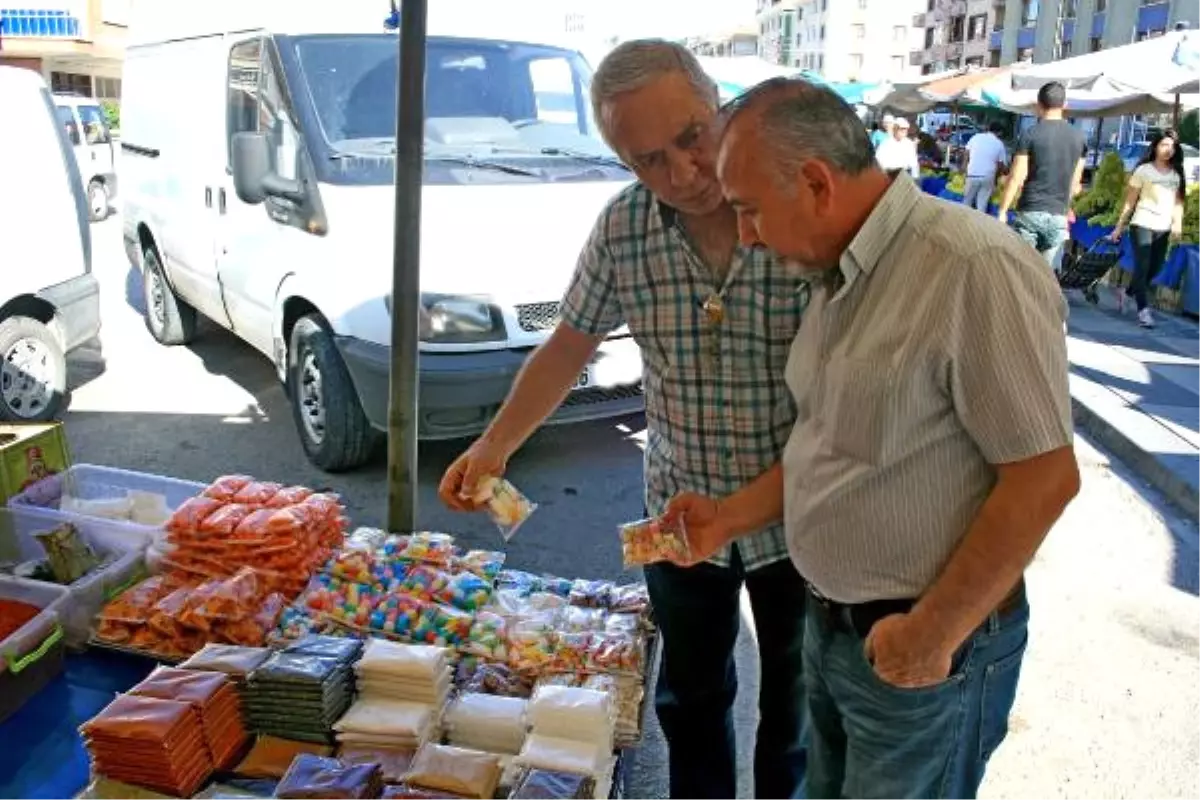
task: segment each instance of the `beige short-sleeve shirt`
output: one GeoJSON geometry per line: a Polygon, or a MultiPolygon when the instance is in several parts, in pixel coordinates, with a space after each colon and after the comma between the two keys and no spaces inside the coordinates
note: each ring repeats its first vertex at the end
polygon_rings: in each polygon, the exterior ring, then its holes
{"type": "Polygon", "coordinates": [[[992,217],[924,195],[906,175],[898,175],[845,253],[837,269],[845,280],[816,286],[789,358],[787,379],[797,403],[798,419],[784,454],[785,522],[790,554],[800,573],[825,597],[847,603],[920,596],[936,577],[995,484],[997,464],[1017,462],[1073,443],[1064,325],[1067,307],[1057,283],[1036,252],[992,217]]]}

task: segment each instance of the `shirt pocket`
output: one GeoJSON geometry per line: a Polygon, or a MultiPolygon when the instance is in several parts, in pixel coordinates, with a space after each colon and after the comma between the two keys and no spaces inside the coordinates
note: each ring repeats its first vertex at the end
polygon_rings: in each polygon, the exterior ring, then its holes
{"type": "Polygon", "coordinates": [[[886,457],[889,432],[888,422],[895,390],[894,371],[888,364],[873,360],[847,359],[828,367],[825,397],[826,416],[830,423],[830,439],[832,447],[838,453],[869,464],[881,465],[886,457]]]}
{"type": "Polygon", "coordinates": [[[746,349],[752,357],[767,360],[767,368],[781,373],[785,370],[790,349],[799,329],[803,311],[808,299],[807,285],[766,290],[756,288],[750,293],[753,310],[743,334],[746,349]]]}

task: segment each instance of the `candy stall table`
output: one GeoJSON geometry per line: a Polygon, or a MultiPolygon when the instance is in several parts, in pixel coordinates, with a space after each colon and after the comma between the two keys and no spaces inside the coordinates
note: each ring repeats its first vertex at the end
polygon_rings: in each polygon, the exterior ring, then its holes
{"type": "MultiPolygon", "coordinates": [[[[35,797],[72,796],[95,776],[79,728],[158,667],[188,659],[193,653],[224,647],[265,652],[289,650],[311,640],[397,641],[399,647],[440,647],[451,656],[454,676],[449,693],[435,708],[438,719],[463,692],[505,693],[478,678],[506,674],[530,691],[557,686],[608,697],[613,711],[609,796],[622,797],[647,714],[648,681],[658,657],[658,640],[645,586],[563,578],[514,570],[501,552],[460,550],[448,534],[396,535],[362,527],[347,537],[348,521],[336,497],[240,476],[225,476],[188,497],[172,496],[167,504],[171,517],[150,538],[147,561],[155,574],[113,592],[96,617],[88,651],[68,655],[64,672],[0,727],[0,795],[35,797]]],[[[227,783],[242,780],[238,774],[216,771],[210,778],[227,783]]],[[[79,503],[62,512],[82,525],[79,503]]],[[[429,746],[453,733],[438,726],[429,746]]],[[[339,734],[329,728],[324,735],[331,744],[339,734]]],[[[609,778],[596,781],[597,792],[609,785],[609,778]]],[[[257,791],[274,790],[259,781],[257,791]]]]}

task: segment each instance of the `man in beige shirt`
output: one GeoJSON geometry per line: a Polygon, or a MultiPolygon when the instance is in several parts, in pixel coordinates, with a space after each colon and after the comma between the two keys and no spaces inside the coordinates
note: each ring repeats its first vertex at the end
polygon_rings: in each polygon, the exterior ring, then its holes
{"type": "Polygon", "coordinates": [[[674,498],[666,517],[685,519],[696,558],[783,515],[792,561],[810,588],[803,665],[812,727],[807,792],[810,797],[974,797],[989,758],[1004,737],[1026,643],[1028,611],[1022,574],[1048,531],[1078,489],[1060,291],[1038,255],[993,219],[922,194],[908,176],[879,170],[865,134],[852,109],[831,92],[796,79],[763,83],[739,100],[722,139],[718,170],[727,197],[738,211],[742,241],[762,243],[812,279],[813,295],[791,353],[786,374],[799,414],[780,467],[726,498],[710,499],[687,493],[674,498]]]}

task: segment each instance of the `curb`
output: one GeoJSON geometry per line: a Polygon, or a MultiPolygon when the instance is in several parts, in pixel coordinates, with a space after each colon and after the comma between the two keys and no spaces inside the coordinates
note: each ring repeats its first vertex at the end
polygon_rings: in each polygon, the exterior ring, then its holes
{"type": "Polygon", "coordinates": [[[1195,490],[1153,455],[1136,444],[1115,426],[1073,394],[1071,398],[1074,423],[1128,464],[1141,478],[1158,491],[1194,521],[1198,520],[1198,498],[1195,490]]]}

